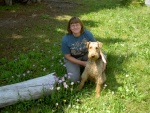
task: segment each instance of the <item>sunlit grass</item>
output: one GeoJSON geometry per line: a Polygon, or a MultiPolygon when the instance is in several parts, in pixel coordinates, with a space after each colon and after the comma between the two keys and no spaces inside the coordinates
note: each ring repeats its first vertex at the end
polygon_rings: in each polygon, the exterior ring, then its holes
{"type": "MultiPolygon", "coordinates": [[[[54,97],[48,96],[39,98],[41,99],[22,102],[2,109],[2,113],[20,112],[23,113],[47,113],[54,112],[77,113],[79,112],[84,113],[99,113],[97,112],[106,113],[146,113],[150,112],[149,104],[150,102],[150,95],[149,97],[150,87],[149,83],[150,67],[149,63],[150,61],[150,31],[149,33],[150,25],[150,8],[143,6],[133,6],[123,7],[120,2],[111,0],[111,2],[106,0],[83,1],[77,0],[75,3],[83,6],[69,12],[68,14],[60,15],[53,17],[45,12],[39,16],[37,23],[32,23],[19,29],[9,32],[2,31],[3,37],[1,37],[1,42],[0,47],[2,51],[0,62],[1,66],[0,67],[0,85],[5,85],[19,82],[46,75],[55,71],[60,78],[66,74],[63,60],[63,56],[61,52],[61,40],[66,31],[67,22],[71,16],[78,16],[82,19],[86,29],[90,30],[98,41],[103,42],[103,51],[107,52],[107,62],[108,62],[106,71],[107,77],[107,81],[103,90],[102,90],[100,99],[95,98],[95,84],[90,82],[85,84],[84,88],[81,92],[72,94],[69,93],[65,95],[64,93],[54,93],[54,97]],[[64,96],[57,100],[58,94],[64,96]]],[[[75,85],[74,90],[75,92],[76,87],[75,85]]]]}

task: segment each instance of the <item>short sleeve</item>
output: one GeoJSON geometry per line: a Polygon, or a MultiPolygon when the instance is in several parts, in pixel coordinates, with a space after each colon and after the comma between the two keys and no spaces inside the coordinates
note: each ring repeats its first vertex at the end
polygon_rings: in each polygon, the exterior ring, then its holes
{"type": "Polygon", "coordinates": [[[91,32],[87,30],[85,30],[85,34],[89,41],[94,42],[96,42],[96,40],[91,32]]]}

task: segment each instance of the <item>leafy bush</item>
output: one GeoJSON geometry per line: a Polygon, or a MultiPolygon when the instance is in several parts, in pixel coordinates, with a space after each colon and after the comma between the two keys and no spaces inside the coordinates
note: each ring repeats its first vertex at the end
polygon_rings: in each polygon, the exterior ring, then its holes
{"type": "Polygon", "coordinates": [[[121,0],[121,4],[124,5],[128,5],[136,3],[137,4],[144,4],[144,1],[146,0],[121,0]]]}

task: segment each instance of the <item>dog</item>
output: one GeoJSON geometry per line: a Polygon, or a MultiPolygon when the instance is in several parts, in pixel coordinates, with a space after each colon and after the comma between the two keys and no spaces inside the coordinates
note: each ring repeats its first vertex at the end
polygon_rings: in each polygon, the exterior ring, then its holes
{"type": "Polygon", "coordinates": [[[103,43],[96,41],[98,42],[87,42],[86,45],[88,49],[88,60],[85,68],[81,76],[81,81],[78,87],[78,91],[80,91],[83,87],[86,81],[89,80],[94,81],[96,84],[96,97],[100,97],[100,92],[103,85],[106,80],[106,76],[104,71],[103,73],[103,67],[105,62],[106,65],[106,60],[104,55],[103,54],[101,50],[101,48],[103,44],[103,43]]]}

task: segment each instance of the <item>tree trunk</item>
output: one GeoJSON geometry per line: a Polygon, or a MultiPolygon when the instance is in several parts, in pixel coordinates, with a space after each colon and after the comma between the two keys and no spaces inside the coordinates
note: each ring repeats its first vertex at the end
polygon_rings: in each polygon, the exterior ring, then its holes
{"type": "Polygon", "coordinates": [[[8,5],[12,5],[12,0],[5,0],[5,4],[8,5]]]}
{"type": "Polygon", "coordinates": [[[34,99],[37,99],[43,95],[47,95],[50,94],[50,86],[54,84],[55,82],[55,77],[53,72],[52,74],[51,74],[37,78],[22,82],[10,85],[8,85],[0,87],[0,108],[10,105],[17,103],[19,101],[34,99]]]}

